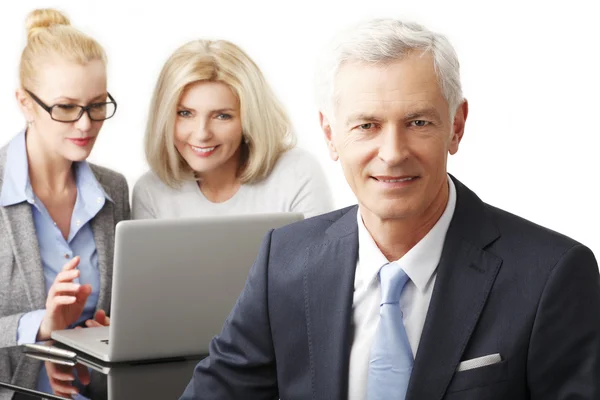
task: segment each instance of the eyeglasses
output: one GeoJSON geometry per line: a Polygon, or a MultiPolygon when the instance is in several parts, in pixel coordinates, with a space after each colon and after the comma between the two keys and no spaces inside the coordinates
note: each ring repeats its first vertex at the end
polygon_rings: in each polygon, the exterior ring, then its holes
{"type": "Polygon", "coordinates": [[[103,121],[112,117],[116,112],[117,104],[111,95],[107,92],[110,102],[105,102],[93,103],[86,106],[82,106],[74,104],[57,104],[50,106],[47,105],[31,92],[26,89],[25,90],[37,104],[41,106],[45,111],[49,113],[52,119],[59,122],[73,122],[77,121],[82,117],[84,112],[87,112],[89,119],[93,121],[103,121]]]}

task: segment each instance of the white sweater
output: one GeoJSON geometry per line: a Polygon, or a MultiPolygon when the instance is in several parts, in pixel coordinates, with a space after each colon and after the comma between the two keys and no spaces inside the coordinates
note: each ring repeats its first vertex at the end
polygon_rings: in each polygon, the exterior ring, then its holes
{"type": "Polygon", "coordinates": [[[334,210],[331,192],[321,167],[316,159],[308,152],[299,148],[295,148],[282,154],[270,174],[260,183],[242,185],[233,197],[222,203],[212,203],[203,194],[195,181],[188,181],[178,188],[174,189],[166,185],[151,171],[144,174],[136,183],[133,190],[132,213],[134,219],[192,217],[223,215],[287,212],[301,212],[307,218],[334,210]]]}

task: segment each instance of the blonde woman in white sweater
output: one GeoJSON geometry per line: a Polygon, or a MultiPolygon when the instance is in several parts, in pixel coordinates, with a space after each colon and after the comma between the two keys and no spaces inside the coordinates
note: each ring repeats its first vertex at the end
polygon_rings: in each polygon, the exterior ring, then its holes
{"type": "Polygon", "coordinates": [[[145,139],[145,153],[151,170],[141,177],[134,187],[132,205],[134,218],[167,218],[277,212],[302,212],[306,218],[331,211],[333,207],[331,193],[320,165],[308,152],[295,147],[295,139],[288,116],[265,80],[259,68],[238,46],[226,41],[195,40],[184,45],[175,51],[164,65],[156,86],[150,109],[145,139]]]}

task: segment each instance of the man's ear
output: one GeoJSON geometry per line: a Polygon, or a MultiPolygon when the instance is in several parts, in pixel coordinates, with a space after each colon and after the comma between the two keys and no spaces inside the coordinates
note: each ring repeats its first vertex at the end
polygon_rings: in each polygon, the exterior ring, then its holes
{"type": "Polygon", "coordinates": [[[330,156],[332,160],[337,161],[339,157],[337,150],[334,143],[333,138],[332,128],[330,122],[326,116],[321,112],[319,112],[319,117],[321,129],[323,130],[324,135],[327,145],[330,156]]]}
{"type": "Polygon", "coordinates": [[[461,105],[457,108],[454,120],[453,127],[453,135],[449,147],[449,153],[452,155],[456,154],[459,148],[460,143],[464,134],[465,126],[468,113],[468,103],[466,98],[461,105]]]}

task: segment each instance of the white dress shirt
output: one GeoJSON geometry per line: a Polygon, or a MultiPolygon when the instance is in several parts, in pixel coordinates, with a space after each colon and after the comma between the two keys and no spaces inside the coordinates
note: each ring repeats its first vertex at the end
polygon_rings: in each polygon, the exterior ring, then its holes
{"type": "MultiPolygon", "coordinates": [[[[379,310],[381,298],[380,282],[377,278],[380,268],[389,262],[380,250],[365,227],[359,210],[357,214],[359,247],[354,286],[352,327],[354,331],[349,364],[349,400],[364,400],[366,396],[367,381],[371,346],[379,323],[379,310]]],[[[449,191],[449,198],[444,212],[432,229],[412,248],[401,258],[397,260],[410,279],[403,290],[400,301],[404,324],[412,351],[416,355],[437,275],[436,270],[440,260],[446,234],[454,213],[456,201],[456,190],[453,181],[448,177],[449,191]]]]}

